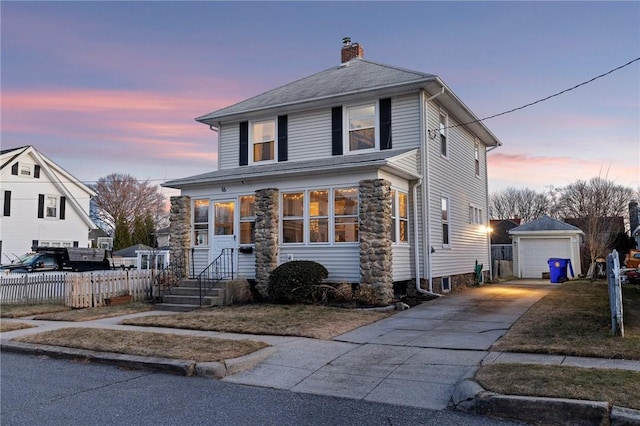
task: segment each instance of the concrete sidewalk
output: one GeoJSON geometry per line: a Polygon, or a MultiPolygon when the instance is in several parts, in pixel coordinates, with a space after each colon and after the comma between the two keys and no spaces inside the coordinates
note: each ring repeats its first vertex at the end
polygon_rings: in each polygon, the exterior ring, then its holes
{"type": "MultiPolygon", "coordinates": [[[[294,337],[246,335],[186,330],[139,327],[118,325],[121,317],[78,323],[65,323],[45,321],[33,321],[37,328],[2,333],[4,351],[12,345],[7,340],[17,336],[70,326],[122,329],[208,336],[230,339],[247,339],[263,341],[273,346],[268,350],[236,362],[236,368],[215,376],[229,382],[301,392],[440,410],[449,407],[452,401],[468,409],[475,407],[473,399],[484,394],[480,388],[468,385],[479,366],[492,363],[529,363],[624,369],[640,371],[640,361],[632,361],[490,352],[491,345],[508,331],[511,325],[535,303],[554,288],[545,281],[519,281],[511,283],[492,284],[427,302],[372,324],[357,329],[328,341],[294,337]]],[[[155,311],[135,315],[155,315],[160,312],[155,311]]],[[[24,318],[15,321],[25,322],[24,318]]]]}

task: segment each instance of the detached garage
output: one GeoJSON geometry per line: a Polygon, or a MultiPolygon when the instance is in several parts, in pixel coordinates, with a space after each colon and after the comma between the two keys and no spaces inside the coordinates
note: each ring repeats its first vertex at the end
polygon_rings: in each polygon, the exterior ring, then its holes
{"type": "Polygon", "coordinates": [[[576,276],[581,275],[580,256],[580,247],[581,239],[584,234],[579,228],[546,216],[544,216],[528,223],[514,228],[508,232],[512,239],[513,251],[514,275],[520,278],[542,278],[542,273],[549,272],[548,258],[561,258],[570,259],[576,276]]]}

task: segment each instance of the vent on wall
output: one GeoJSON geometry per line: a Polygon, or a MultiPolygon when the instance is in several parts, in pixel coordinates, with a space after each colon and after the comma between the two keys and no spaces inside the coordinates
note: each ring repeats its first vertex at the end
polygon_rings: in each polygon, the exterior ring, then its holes
{"type": "Polygon", "coordinates": [[[442,288],[442,292],[450,292],[451,290],[451,281],[450,277],[443,277],[441,278],[442,288]]]}

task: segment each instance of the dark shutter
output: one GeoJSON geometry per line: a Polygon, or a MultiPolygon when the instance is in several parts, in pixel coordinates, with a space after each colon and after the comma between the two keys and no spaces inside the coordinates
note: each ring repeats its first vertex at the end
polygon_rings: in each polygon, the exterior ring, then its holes
{"type": "Polygon", "coordinates": [[[288,115],[281,115],[283,116],[278,116],[277,121],[278,145],[278,161],[288,161],[288,115]]]}
{"type": "Polygon", "coordinates": [[[73,241],[73,246],[74,248],[78,248],[79,246],[79,242],[77,241],[73,241]]]}
{"type": "Polygon", "coordinates": [[[41,167],[39,165],[35,165],[34,168],[34,178],[40,178],[40,173],[41,167]]]}
{"type": "Polygon", "coordinates": [[[390,97],[385,99],[380,99],[379,103],[380,109],[379,113],[380,115],[379,119],[380,123],[380,150],[388,149],[392,148],[391,121],[391,101],[390,97]]]}
{"type": "Polygon", "coordinates": [[[38,197],[38,208],[37,217],[40,218],[44,218],[44,194],[39,194],[38,197]]]}
{"type": "Polygon", "coordinates": [[[10,216],[11,206],[11,191],[4,190],[4,210],[3,215],[6,216],[10,216]]]}
{"type": "Polygon", "coordinates": [[[239,147],[240,151],[239,156],[239,165],[242,166],[248,165],[248,157],[249,153],[248,140],[248,122],[240,122],[239,135],[239,147]]]}
{"type": "Polygon", "coordinates": [[[66,197],[61,197],[60,200],[60,214],[59,218],[62,220],[66,219],[65,218],[66,212],[66,197]]]}
{"type": "Polygon", "coordinates": [[[11,174],[14,175],[18,175],[18,164],[17,162],[13,164],[11,168],[11,174]]]}
{"type": "Polygon", "coordinates": [[[36,246],[37,248],[39,244],[39,240],[32,240],[32,250],[35,250],[36,246]]]}
{"type": "Polygon", "coordinates": [[[343,125],[342,123],[343,119],[342,106],[332,108],[332,155],[343,155],[343,125]]]}

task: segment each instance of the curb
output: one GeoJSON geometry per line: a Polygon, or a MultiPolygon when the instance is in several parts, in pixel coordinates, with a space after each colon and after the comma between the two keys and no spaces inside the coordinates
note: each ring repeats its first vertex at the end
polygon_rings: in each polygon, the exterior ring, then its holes
{"type": "Polygon", "coordinates": [[[0,340],[0,351],[39,356],[46,356],[52,358],[119,366],[125,368],[140,370],[146,370],[186,376],[200,376],[221,379],[228,375],[252,368],[276,351],[274,347],[268,347],[240,357],[218,362],[202,362],[198,363],[194,361],[113,353],[107,352],[99,352],[74,348],[0,340]]]}
{"type": "Polygon", "coordinates": [[[463,380],[456,385],[452,398],[451,405],[455,409],[481,415],[512,419],[534,424],[591,425],[609,424],[613,426],[640,426],[640,411],[616,406],[610,407],[608,402],[602,401],[591,401],[557,398],[503,395],[488,391],[481,387],[477,382],[469,378],[463,380]]]}

